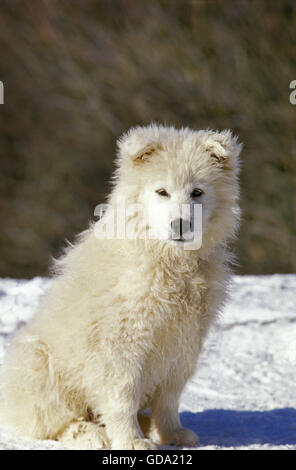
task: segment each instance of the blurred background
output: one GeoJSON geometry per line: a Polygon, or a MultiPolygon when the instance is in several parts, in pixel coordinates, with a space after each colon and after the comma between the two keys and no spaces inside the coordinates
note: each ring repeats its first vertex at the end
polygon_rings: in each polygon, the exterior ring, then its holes
{"type": "Polygon", "coordinates": [[[296,3],[292,0],[162,0],[66,0],[0,0],[0,80],[4,83],[5,104],[0,106],[0,153],[1,163],[0,186],[0,276],[24,278],[47,274],[51,256],[56,256],[61,252],[65,238],[73,240],[76,233],[86,228],[98,203],[103,202],[110,187],[108,181],[113,169],[116,138],[131,126],[147,124],[152,121],[197,128],[232,128],[244,143],[242,175],[242,199],[243,219],[238,241],[235,245],[240,264],[236,272],[261,274],[295,272],[296,265],[296,106],[290,103],[290,82],[296,78],[296,3]]]}

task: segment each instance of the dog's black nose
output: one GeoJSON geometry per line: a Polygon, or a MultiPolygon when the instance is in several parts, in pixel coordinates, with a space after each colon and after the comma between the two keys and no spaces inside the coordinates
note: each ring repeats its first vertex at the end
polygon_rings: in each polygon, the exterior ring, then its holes
{"type": "Polygon", "coordinates": [[[176,239],[180,238],[185,234],[189,232],[190,232],[191,226],[191,225],[190,221],[180,218],[176,218],[178,219],[174,219],[171,223],[171,227],[173,238],[176,239]]]}

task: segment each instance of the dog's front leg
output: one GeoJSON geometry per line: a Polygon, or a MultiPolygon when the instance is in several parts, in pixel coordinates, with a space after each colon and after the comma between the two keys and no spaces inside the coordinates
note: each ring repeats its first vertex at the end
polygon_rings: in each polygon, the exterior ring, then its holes
{"type": "Polygon", "coordinates": [[[137,345],[142,343],[135,340],[126,335],[125,342],[123,337],[120,342],[107,342],[106,350],[111,352],[107,355],[113,359],[105,363],[103,383],[99,386],[95,387],[100,395],[100,409],[98,410],[106,427],[106,431],[111,443],[111,449],[128,450],[148,450],[155,449],[153,442],[145,438],[139,425],[137,414],[139,410],[142,387],[142,381],[143,365],[145,361],[145,354],[137,345]]]}
{"type": "Polygon", "coordinates": [[[173,380],[169,380],[160,386],[159,387],[154,397],[152,405],[152,409],[150,429],[150,435],[157,443],[162,444],[182,446],[182,445],[195,446],[198,441],[198,436],[191,430],[183,428],[181,424],[178,411],[180,394],[181,394],[183,387],[183,383],[177,383],[173,380]]]}
{"type": "Polygon", "coordinates": [[[139,405],[139,399],[138,384],[130,380],[130,376],[128,382],[122,383],[122,376],[120,379],[121,385],[109,390],[109,396],[103,414],[103,420],[106,426],[106,430],[111,442],[112,449],[126,450],[151,450],[156,448],[152,441],[145,439],[139,425],[137,416],[139,405]]]}
{"type": "Polygon", "coordinates": [[[116,406],[113,405],[113,413],[104,418],[106,425],[107,433],[111,441],[111,448],[114,450],[154,450],[156,447],[150,439],[144,438],[137,419],[137,412],[133,413],[130,416],[124,407],[116,406]]]}

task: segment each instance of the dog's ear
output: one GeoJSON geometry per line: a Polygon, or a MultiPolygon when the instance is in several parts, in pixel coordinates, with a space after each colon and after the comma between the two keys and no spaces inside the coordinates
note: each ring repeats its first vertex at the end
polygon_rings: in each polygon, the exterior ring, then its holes
{"type": "Polygon", "coordinates": [[[209,155],[210,159],[212,160],[213,164],[221,168],[230,169],[238,167],[238,158],[241,152],[243,146],[242,143],[238,142],[238,136],[233,136],[231,130],[224,130],[220,132],[215,132],[211,133],[209,138],[206,144],[206,151],[209,155]]]}
{"type": "Polygon", "coordinates": [[[157,150],[161,150],[162,148],[160,144],[151,142],[144,147],[138,150],[132,157],[134,164],[140,164],[150,159],[151,157],[157,150]]]}
{"type": "Polygon", "coordinates": [[[117,142],[118,150],[118,155],[121,160],[127,160],[132,162],[135,164],[142,164],[151,158],[157,151],[162,150],[162,147],[159,141],[142,127],[138,127],[132,129],[127,133],[122,136],[117,142]]]}

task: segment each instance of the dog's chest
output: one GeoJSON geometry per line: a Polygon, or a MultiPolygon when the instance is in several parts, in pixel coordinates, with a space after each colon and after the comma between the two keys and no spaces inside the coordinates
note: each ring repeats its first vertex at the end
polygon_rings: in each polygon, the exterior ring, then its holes
{"type": "Polygon", "coordinates": [[[202,280],[194,273],[187,271],[178,273],[164,273],[167,275],[159,276],[157,281],[151,285],[151,291],[147,298],[148,310],[152,321],[151,327],[153,331],[152,338],[152,346],[147,357],[143,380],[146,398],[153,395],[156,387],[172,374],[178,374],[186,379],[190,376],[195,365],[202,341],[203,332],[204,299],[206,292],[202,280]]]}

